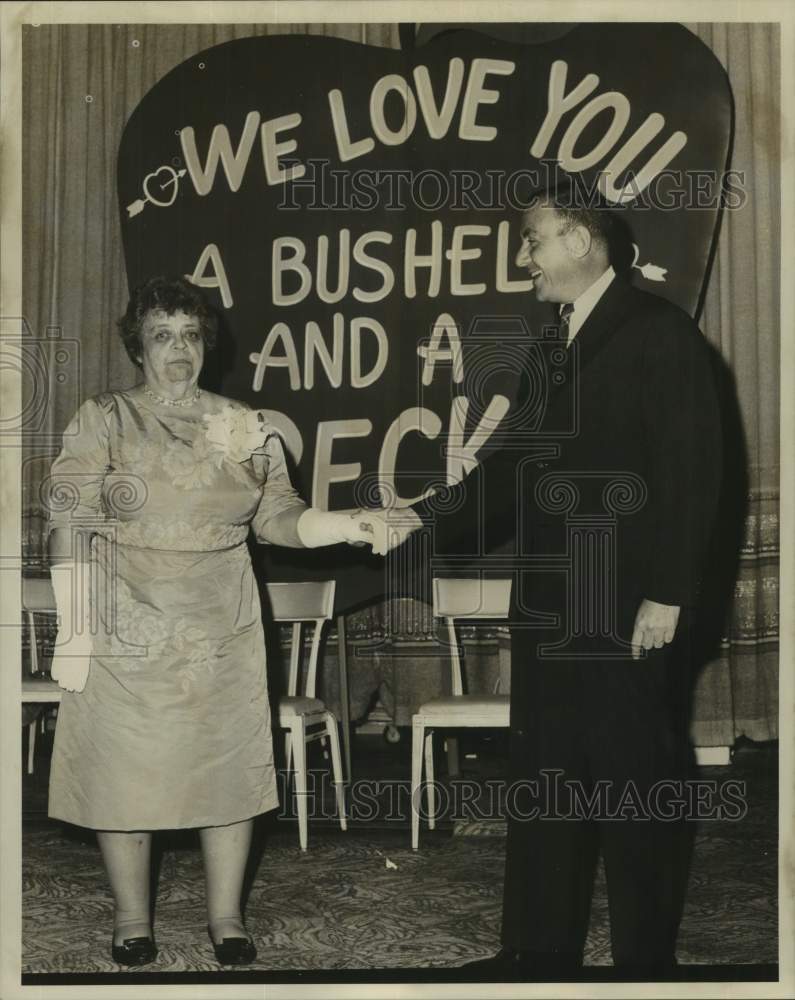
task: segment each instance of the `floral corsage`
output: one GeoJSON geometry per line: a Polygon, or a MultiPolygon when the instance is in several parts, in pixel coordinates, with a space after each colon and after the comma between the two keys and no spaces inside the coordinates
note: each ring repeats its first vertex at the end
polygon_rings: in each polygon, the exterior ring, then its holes
{"type": "Polygon", "coordinates": [[[206,414],[202,417],[206,425],[206,438],[211,450],[222,453],[231,460],[240,463],[247,461],[252,454],[263,447],[267,439],[273,432],[273,428],[265,420],[261,412],[256,410],[247,410],[226,404],[221,411],[215,414],[206,414]]]}

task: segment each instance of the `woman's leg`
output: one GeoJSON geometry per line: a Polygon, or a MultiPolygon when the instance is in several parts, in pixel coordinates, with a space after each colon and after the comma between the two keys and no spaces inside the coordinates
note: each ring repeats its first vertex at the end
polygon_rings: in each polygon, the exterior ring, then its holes
{"type": "Polygon", "coordinates": [[[212,938],[218,944],[224,937],[247,937],[241,914],[241,899],[243,880],[252,838],[253,819],[226,826],[202,828],[200,834],[205,870],[208,921],[212,938]]]}
{"type": "Polygon", "coordinates": [[[115,902],[114,925],[114,944],[121,945],[125,939],[151,936],[150,884],[151,832],[123,832],[97,831],[97,837],[108,875],[115,902]]]}

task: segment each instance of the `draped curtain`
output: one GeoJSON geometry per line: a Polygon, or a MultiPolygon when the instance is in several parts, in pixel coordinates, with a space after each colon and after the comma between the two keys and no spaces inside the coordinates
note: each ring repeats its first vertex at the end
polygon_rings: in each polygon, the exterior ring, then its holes
{"type": "MultiPolygon", "coordinates": [[[[327,35],[376,46],[399,48],[397,24],[197,24],[99,25],[29,25],[23,27],[23,310],[39,352],[23,376],[23,407],[37,422],[37,433],[23,456],[23,559],[33,571],[46,565],[46,521],[40,488],[59,449],[62,431],[83,399],[106,389],[125,389],[140,378],[115,333],[115,323],[126,307],[128,297],[116,193],[116,159],[123,128],[139,101],[158,80],[188,57],[216,44],[253,35],[302,34],[327,35]]],[[[366,632],[381,621],[377,608],[360,613],[354,627],[366,632]]]]}
{"type": "Polygon", "coordinates": [[[687,25],[711,48],[729,74],[735,105],[735,133],[730,167],[742,175],[741,186],[746,199],[740,208],[725,211],[700,326],[725,363],[724,403],[726,487],[713,576],[733,581],[729,612],[717,652],[697,678],[693,733],[699,745],[730,745],[741,735],[760,741],[778,737],[779,486],[780,286],[780,71],[779,30],[776,24],[711,24],[687,25]]]}
{"type": "MultiPolygon", "coordinates": [[[[82,400],[100,390],[129,387],[137,375],[113,330],[127,297],[115,186],[116,155],[125,121],[145,93],[170,69],[204,48],[242,36],[294,33],[328,34],[372,45],[398,48],[398,25],[151,24],[147,25],[42,25],[23,28],[23,306],[36,349],[23,386],[24,406],[35,417],[37,433],[23,454],[23,555],[28,566],[44,564],[44,518],[38,489],[60,444],[59,434],[82,400]]],[[[777,736],[779,297],[779,50],[776,24],[700,24],[688,26],[714,51],[727,70],[734,91],[736,122],[732,167],[744,173],[745,206],[725,213],[702,316],[702,328],[724,362],[729,462],[722,540],[715,550],[715,574],[733,582],[729,617],[723,616],[718,640],[697,680],[693,735],[700,745],[732,744],[738,735],[765,740],[777,736]]],[[[358,636],[380,631],[385,610],[378,608],[360,614],[353,630],[358,636]]]]}

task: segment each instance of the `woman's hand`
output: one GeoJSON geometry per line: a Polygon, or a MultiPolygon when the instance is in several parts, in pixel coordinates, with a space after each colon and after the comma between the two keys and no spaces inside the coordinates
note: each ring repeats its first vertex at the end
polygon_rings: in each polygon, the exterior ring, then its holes
{"type": "Polygon", "coordinates": [[[51,577],[59,623],[51,669],[51,677],[66,691],[81,692],[84,688],[88,677],[92,647],[92,640],[90,628],[89,581],[90,566],[88,562],[62,562],[51,566],[51,577]]]}
{"type": "Polygon", "coordinates": [[[416,530],[422,526],[422,521],[418,514],[410,507],[403,508],[386,508],[370,510],[361,510],[355,515],[361,526],[370,536],[366,539],[371,542],[373,554],[384,556],[404,542],[416,530]]]}
{"type": "Polygon", "coordinates": [[[359,547],[369,544],[373,545],[375,541],[375,534],[370,520],[362,516],[362,511],[340,515],[344,520],[340,522],[340,531],[344,534],[346,543],[359,547]]]}
{"type": "Polygon", "coordinates": [[[375,555],[385,555],[406,540],[412,532],[422,526],[422,520],[410,507],[402,508],[362,509],[349,513],[330,513],[314,508],[307,509],[298,520],[296,529],[301,543],[307,547],[316,547],[343,542],[354,545],[370,544],[375,555]]]}
{"type": "Polygon", "coordinates": [[[309,507],[300,517],[296,526],[298,536],[303,546],[313,548],[345,542],[352,545],[372,544],[374,539],[373,530],[369,520],[362,516],[362,512],[344,513],[332,513],[309,507]]]}
{"type": "Polygon", "coordinates": [[[74,648],[69,644],[63,645],[59,650],[56,637],[56,647],[51,666],[51,677],[64,689],[71,692],[83,692],[89,673],[91,648],[89,640],[86,649],[81,650],[74,648]]]}

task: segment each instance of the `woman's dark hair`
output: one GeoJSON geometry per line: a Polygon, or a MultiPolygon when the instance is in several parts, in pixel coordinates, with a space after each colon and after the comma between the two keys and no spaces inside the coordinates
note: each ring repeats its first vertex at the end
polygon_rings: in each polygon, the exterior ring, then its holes
{"type": "Polygon", "coordinates": [[[215,347],[218,328],[217,316],[197,287],[182,277],[174,278],[156,275],[137,287],[132,294],[125,313],[118,321],[119,330],[126,350],[133,363],[140,367],[142,350],[141,331],[147,314],[152,311],[161,311],[171,316],[179,311],[198,319],[205,348],[210,351],[215,347]]]}

